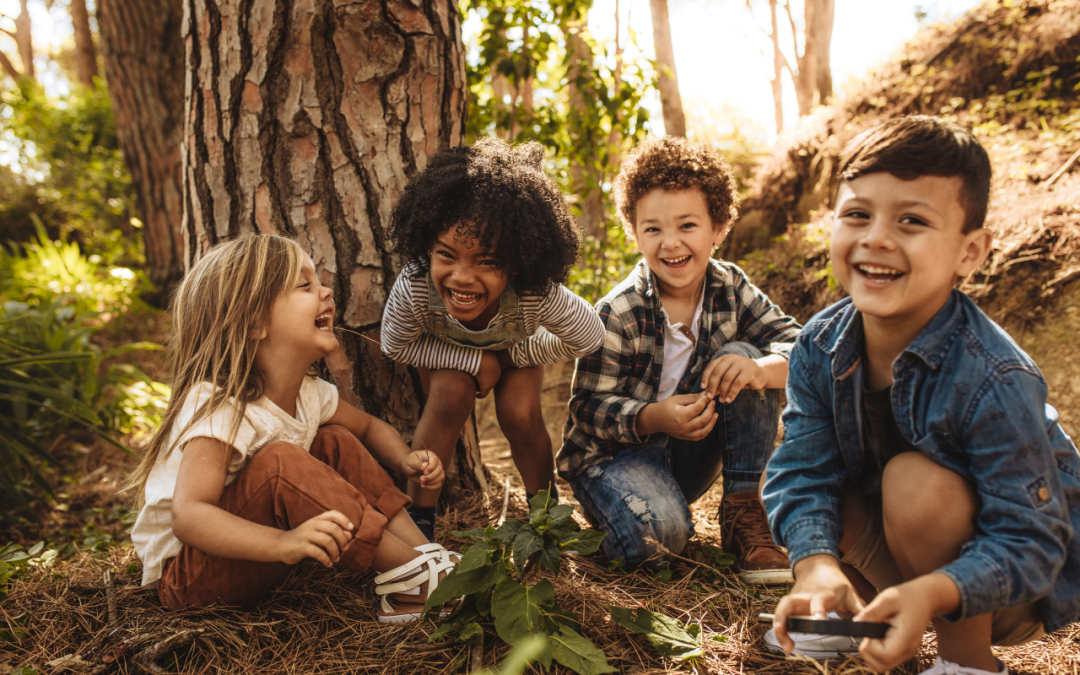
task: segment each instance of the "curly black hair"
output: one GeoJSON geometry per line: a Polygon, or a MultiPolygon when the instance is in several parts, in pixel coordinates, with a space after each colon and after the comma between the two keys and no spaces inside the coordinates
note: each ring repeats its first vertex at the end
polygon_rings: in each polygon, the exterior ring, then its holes
{"type": "Polygon", "coordinates": [[[738,199],[737,185],[730,168],[719,152],[707,144],[670,136],[644,142],[628,155],[621,164],[620,172],[614,184],[615,202],[625,230],[633,237],[636,223],[636,207],[639,200],[655,187],[670,191],[686,190],[696,188],[702,192],[715,227],[727,229],[737,215],[738,199]]]}
{"type": "Polygon", "coordinates": [[[505,272],[516,292],[544,294],[555,284],[564,284],[576,260],[580,244],[580,235],[563,195],[556,185],[543,171],[544,151],[539,143],[532,142],[514,147],[500,139],[484,138],[469,146],[453,148],[436,154],[425,169],[409,184],[392,214],[388,237],[404,260],[417,263],[423,275],[429,272],[431,252],[439,235],[454,226],[462,237],[478,239],[482,249],[489,250],[499,269],[505,272]]]}

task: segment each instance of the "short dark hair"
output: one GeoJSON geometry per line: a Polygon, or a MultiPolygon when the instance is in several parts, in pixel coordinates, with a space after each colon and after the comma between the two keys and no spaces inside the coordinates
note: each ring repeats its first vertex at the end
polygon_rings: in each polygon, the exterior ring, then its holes
{"type": "Polygon", "coordinates": [[[644,142],[628,155],[621,164],[620,172],[614,183],[615,202],[625,229],[632,233],[635,227],[637,202],[652,189],[659,188],[668,191],[699,189],[705,198],[709,213],[715,226],[728,227],[737,214],[738,198],[737,185],[730,168],[718,151],[705,143],[688,141],[678,137],[665,137],[644,142]]]}
{"type": "Polygon", "coordinates": [[[490,250],[497,267],[506,273],[514,290],[521,293],[546,294],[553,285],[564,284],[575,263],[580,245],[580,235],[564,196],[556,185],[543,171],[544,151],[540,143],[532,142],[513,147],[501,139],[481,138],[472,145],[444,150],[433,156],[424,170],[410,182],[392,213],[388,237],[404,260],[418,264],[420,275],[429,273],[431,252],[439,235],[455,225],[457,235],[478,239],[481,250],[490,250]]]}
{"type": "Polygon", "coordinates": [[[983,227],[988,207],[992,169],[987,152],[968,129],[935,117],[914,115],[891,119],[862,133],[850,142],[841,153],[839,175],[841,183],[872,173],[887,172],[902,180],[913,180],[923,176],[960,177],[962,186],[958,200],[965,211],[964,234],[983,227]]]}

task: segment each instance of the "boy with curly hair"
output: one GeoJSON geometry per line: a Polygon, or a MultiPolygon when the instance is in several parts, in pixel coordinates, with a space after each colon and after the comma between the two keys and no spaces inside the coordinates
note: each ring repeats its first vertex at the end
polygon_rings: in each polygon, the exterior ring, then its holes
{"type": "Polygon", "coordinates": [[[644,256],[629,276],[595,305],[607,332],[602,348],[578,361],[563,446],[558,457],[559,474],[569,481],[590,522],[608,534],[602,545],[606,555],[631,567],[663,564],[647,539],[655,540],[674,553],[680,553],[695,532],[689,505],[702,496],[722,473],[726,482],[720,512],[724,549],[734,554],[744,583],[783,583],[791,580],[787,558],[771,539],[757,492],[759,480],[777,436],[781,387],[785,386],[788,353],[801,327],[772,303],[737,266],[710,257],[729,230],[737,205],[736,184],[725,161],[709,146],[671,137],[645,142],[624,160],[614,190],[622,223],[644,256]]]}
{"type": "Polygon", "coordinates": [[[884,639],[863,639],[858,651],[875,671],[883,673],[915,655],[931,620],[936,630],[938,659],[923,675],[1005,675],[1009,670],[994,656],[990,645],[1021,645],[1080,618],[1080,456],[1047,401],[1047,385],[1031,358],[954,285],[981,266],[990,249],[993,234],[983,226],[990,192],[991,165],[987,154],[969,130],[933,117],[912,116],[887,121],[854,139],[842,153],[831,240],[832,268],[849,296],[810,319],[791,356],[784,442],[769,462],[763,494],[773,530],[794,561],[795,586],[776,609],[774,645],[801,651],[783,627],[788,615],[837,613],[892,624],[884,639]]]}
{"type": "MultiPolygon", "coordinates": [[[[563,286],[578,254],[579,234],[561,191],[543,172],[544,148],[534,141],[514,148],[499,139],[481,139],[471,146],[443,151],[410,183],[393,213],[388,236],[406,264],[390,293],[382,320],[382,351],[392,359],[418,368],[427,390],[427,399],[413,439],[413,448],[433,450],[446,466],[476,400],[494,390],[497,417],[529,495],[550,488],[555,499],[552,444],[542,414],[540,397],[544,365],[568,360],[590,353],[600,345],[604,332],[597,314],[586,302],[563,286]]],[[[426,490],[409,483],[410,516],[432,541],[439,490],[426,490]]]]}

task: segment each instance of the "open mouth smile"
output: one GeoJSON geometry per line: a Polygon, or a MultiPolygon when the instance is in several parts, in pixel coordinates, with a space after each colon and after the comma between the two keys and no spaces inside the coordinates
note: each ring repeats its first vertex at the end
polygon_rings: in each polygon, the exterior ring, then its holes
{"type": "Polygon", "coordinates": [[[322,331],[329,332],[333,331],[332,321],[333,317],[333,311],[329,310],[319,315],[315,320],[315,324],[318,329],[322,331]]]}
{"type": "Polygon", "coordinates": [[[464,293],[451,289],[447,288],[448,295],[455,305],[463,309],[469,309],[477,305],[480,301],[482,295],[477,293],[464,293]]]}
{"type": "Polygon", "coordinates": [[[688,254],[677,258],[662,258],[660,259],[667,267],[680,268],[686,265],[692,256],[688,254]]]}
{"type": "Polygon", "coordinates": [[[880,284],[886,284],[896,280],[903,276],[905,272],[894,268],[885,266],[859,263],[854,266],[855,270],[861,275],[869,281],[880,284]]]}

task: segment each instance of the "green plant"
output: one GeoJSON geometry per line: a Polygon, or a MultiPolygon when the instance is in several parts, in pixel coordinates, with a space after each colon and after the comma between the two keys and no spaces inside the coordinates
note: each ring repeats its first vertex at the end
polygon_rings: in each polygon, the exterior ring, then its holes
{"type": "Polygon", "coordinates": [[[583,675],[613,672],[603,652],[582,635],[580,618],[572,612],[559,608],[555,602],[553,585],[548,578],[536,579],[538,568],[557,576],[561,567],[560,553],[573,550],[582,555],[594,554],[605,534],[591,530],[581,530],[572,517],[573,507],[556,503],[547,491],[541,491],[531,500],[529,521],[511,520],[496,529],[491,526],[461,534],[476,542],[466,548],[458,565],[439,585],[426,602],[425,612],[430,612],[457,598],[461,599],[453,611],[431,636],[430,640],[444,639],[456,632],[458,641],[465,642],[483,634],[485,626],[492,625],[498,637],[514,647],[535,635],[547,636],[546,644],[537,648],[536,659],[548,670],[553,660],[583,675]]]}
{"type": "Polygon", "coordinates": [[[639,608],[635,614],[633,610],[611,606],[610,611],[614,622],[633,632],[644,635],[662,657],[678,661],[691,660],[699,657],[703,654],[701,628],[697,623],[685,627],[678,621],[663,614],[652,612],[644,608],[639,608]]]}

